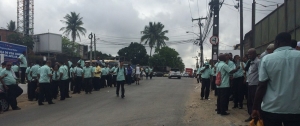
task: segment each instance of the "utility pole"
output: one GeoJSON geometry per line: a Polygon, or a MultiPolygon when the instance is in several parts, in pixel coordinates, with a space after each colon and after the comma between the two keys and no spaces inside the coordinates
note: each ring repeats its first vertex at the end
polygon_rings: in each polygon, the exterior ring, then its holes
{"type": "Polygon", "coordinates": [[[198,20],[198,24],[200,29],[200,33],[199,40],[200,41],[199,43],[201,54],[200,61],[201,67],[203,64],[203,39],[202,34],[202,30],[201,26],[202,28],[201,20],[206,19],[208,18],[206,17],[204,18],[202,18],[192,19],[192,23],[194,20],[198,20]]]}
{"type": "Polygon", "coordinates": [[[91,34],[93,33],[89,34],[89,39],[91,40],[90,47],[90,65],[92,65],[92,48],[93,38],[93,34],[91,34]]]}
{"type": "Polygon", "coordinates": [[[96,37],[94,33],[94,60],[96,60],[96,37]]]}
{"type": "Polygon", "coordinates": [[[243,31],[243,0],[240,0],[240,56],[242,60],[243,58],[243,54],[244,50],[243,39],[244,38],[243,31]]]}
{"type": "MultiPolygon", "coordinates": [[[[213,36],[215,36],[219,38],[219,15],[220,5],[219,0],[212,0],[211,6],[211,10],[212,8],[214,13],[213,14],[213,36]]],[[[217,62],[218,60],[219,47],[219,43],[218,43],[214,45],[212,45],[212,60],[213,62],[217,62]]]]}
{"type": "Polygon", "coordinates": [[[250,47],[253,48],[254,47],[255,39],[256,35],[255,37],[255,22],[256,18],[255,20],[256,14],[255,15],[256,10],[255,12],[256,8],[256,4],[255,0],[253,0],[252,7],[252,43],[251,41],[250,47]]]}

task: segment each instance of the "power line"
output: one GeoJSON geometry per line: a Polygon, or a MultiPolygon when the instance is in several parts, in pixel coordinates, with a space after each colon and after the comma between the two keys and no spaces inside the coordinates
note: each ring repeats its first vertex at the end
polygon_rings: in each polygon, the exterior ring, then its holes
{"type": "Polygon", "coordinates": [[[266,0],[256,0],[258,1],[262,1],[272,3],[282,4],[281,3],[272,1],[266,0]]]}

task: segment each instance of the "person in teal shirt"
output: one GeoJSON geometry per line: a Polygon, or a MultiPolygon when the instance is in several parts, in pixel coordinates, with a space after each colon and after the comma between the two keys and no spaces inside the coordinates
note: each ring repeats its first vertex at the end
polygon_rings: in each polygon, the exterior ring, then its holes
{"type": "Polygon", "coordinates": [[[28,85],[27,83],[27,87],[28,91],[27,89],[28,99],[29,101],[33,101],[34,98],[38,99],[36,95],[36,92],[35,91],[37,87],[36,83],[33,84],[32,81],[32,77],[30,73],[30,70],[33,65],[33,63],[29,63],[29,67],[27,67],[25,74],[26,74],[26,78],[28,85]]]}
{"type": "Polygon", "coordinates": [[[59,99],[61,100],[65,100],[66,97],[67,99],[68,92],[69,78],[68,71],[67,67],[62,64],[58,63],[60,65],[59,69],[60,77],[59,79],[60,83],[59,85],[61,98],[59,99]]]}
{"type": "MultiPolygon", "coordinates": [[[[13,70],[17,78],[19,78],[19,65],[18,67],[17,63],[14,63],[13,67],[12,65],[12,70],[13,70]]],[[[26,79],[26,76],[25,77],[26,79]]]]}
{"type": "Polygon", "coordinates": [[[121,98],[124,98],[125,96],[125,89],[124,87],[125,83],[125,79],[126,71],[124,66],[123,65],[123,61],[120,61],[120,65],[119,67],[115,69],[114,73],[118,74],[117,75],[117,77],[116,81],[117,79],[117,84],[116,93],[117,97],[119,97],[119,93],[120,87],[121,85],[121,91],[122,95],[121,93],[121,98]]]}
{"type": "Polygon", "coordinates": [[[1,83],[7,91],[7,100],[11,106],[13,110],[20,110],[20,109],[17,105],[17,99],[15,99],[23,93],[23,91],[18,85],[16,79],[17,79],[14,73],[11,68],[12,64],[13,63],[9,62],[7,63],[6,64],[6,69],[5,69],[1,71],[0,76],[1,77],[5,76],[2,80],[1,78],[1,83]]]}
{"type": "Polygon", "coordinates": [[[207,98],[209,97],[210,87],[210,83],[211,73],[212,75],[211,69],[208,63],[206,63],[205,62],[204,67],[202,67],[200,72],[202,73],[201,76],[202,81],[201,94],[201,100],[203,100],[204,96],[206,100],[210,100],[207,98]]]}
{"type": "Polygon", "coordinates": [[[39,94],[38,105],[44,105],[43,103],[44,99],[44,95],[45,96],[48,103],[49,104],[55,104],[52,102],[51,91],[51,87],[50,80],[52,76],[51,70],[49,66],[51,66],[51,61],[46,61],[46,64],[38,69],[38,79],[39,83],[38,84],[39,94]]]}
{"type": "Polygon", "coordinates": [[[243,69],[245,65],[245,63],[240,61],[240,57],[239,55],[235,55],[234,58],[236,65],[236,66],[240,66],[240,69],[236,72],[233,74],[233,85],[232,87],[233,91],[233,95],[234,107],[232,108],[238,108],[239,106],[239,109],[243,109],[243,102],[245,90],[244,89],[246,88],[244,84],[244,71],[243,69]]]}
{"type": "Polygon", "coordinates": [[[83,69],[83,72],[82,77],[85,88],[85,92],[86,94],[90,93],[91,95],[92,89],[92,77],[94,72],[93,71],[93,67],[89,65],[91,64],[90,63],[86,63],[86,65],[83,69]]]}
{"type": "Polygon", "coordinates": [[[68,66],[70,69],[73,64],[70,60],[69,58],[68,61],[68,66]]]}
{"type": "Polygon", "coordinates": [[[299,72],[300,64],[300,52],[291,48],[291,37],[290,33],[284,32],[277,35],[275,39],[274,45],[275,49],[273,53],[267,55],[261,60],[259,68],[259,83],[257,88],[253,106],[252,115],[253,118],[263,118],[263,122],[265,126],[281,126],[282,124],[285,126],[300,126],[300,97],[300,76],[299,72]]]}
{"type": "Polygon", "coordinates": [[[153,76],[153,68],[149,67],[150,79],[151,80],[153,76]]]}
{"type": "Polygon", "coordinates": [[[76,64],[78,65],[74,68],[75,83],[75,87],[73,93],[73,94],[78,93],[79,95],[81,91],[84,85],[83,86],[82,79],[82,73],[83,71],[80,64],[76,64]]]}
{"type": "Polygon", "coordinates": [[[115,88],[117,84],[116,83],[117,74],[115,73],[114,72],[117,67],[117,65],[113,66],[111,70],[110,70],[112,74],[112,83],[114,86],[115,88]]]}
{"type": "Polygon", "coordinates": [[[82,59],[81,59],[76,63],[79,63],[83,69],[84,65],[85,67],[85,61],[82,59]]]}
{"type": "Polygon", "coordinates": [[[57,99],[58,91],[59,84],[60,80],[59,82],[60,75],[59,70],[58,72],[59,67],[60,66],[56,65],[53,67],[52,76],[52,80],[51,82],[52,88],[51,92],[52,96],[53,99],[57,99]]]}
{"type": "Polygon", "coordinates": [[[101,77],[101,85],[102,83],[101,88],[103,88],[107,86],[106,80],[108,72],[107,71],[107,64],[105,67],[104,65],[102,69],[101,70],[101,74],[102,72],[101,77]]]}
{"type": "Polygon", "coordinates": [[[229,74],[233,74],[235,72],[240,68],[238,67],[233,70],[229,68],[229,66],[225,63],[228,62],[229,58],[226,54],[220,54],[219,57],[219,61],[216,67],[216,71],[217,75],[220,71],[221,75],[221,82],[220,86],[217,86],[219,94],[218,92],[217,96],[218,94],[217,103],[217,113],[223,115],[229,115],[229,113],[225,112],[229,109],[228,108],[229,101],[230,91],[229,74]]]}
{"type": "Polygon", "coordinates": [[[25,73],[27,66],[26,51],[22,51],[24,52],[18,57],[18,61],[20,62],[21,76],[21,83],[24,84],[25,84],[25,73]]]}

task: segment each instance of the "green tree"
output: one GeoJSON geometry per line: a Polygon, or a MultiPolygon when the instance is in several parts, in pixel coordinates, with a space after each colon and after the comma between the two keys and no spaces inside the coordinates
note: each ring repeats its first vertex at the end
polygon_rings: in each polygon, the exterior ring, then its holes
{"type": "Polygon", "coordinates": [[[185,66],[181,58],[180,56],[179,58],[179,54],[175,49],[165,46],[167,47],[162,47],[162,48],[157,50],[157,53],[152,56],[149,60],[149,64],[150,62],[151,66],[158,67],[164,66],[162,67],[168,66],[172,68],[177,68],[181,70],[182,71],[184,70],[185,66]]]}
{"type": "Polygon", "coordinates": [[[63,53],[70,56],[79,56],[79,54],[75,52],[79,52],[75,50],[79,49],[78,48],[78,44],[76,43],[71,42],[70,39],[69,39],[65,36],[63,36],[62,39],[62,53],[63,53]]]}
{"type": "Polygon", "coordinates": [[[14,34],[10,34],[8,37],[8,42],[21,45],[27,46],[27,48],[28,50],[32,50],[34,46],[34,42],[32,37],[30,36],[23,36],[17,33],[12,33],[14,34]]]}
{"type": "Polygon", "coordinates": [[[147,54],[147,52],[145,48],[145,46],[143,46],[143,45],[136,42],[131,42],[131,44],[127,47],[123,48],[118,51],[118,55],[121,57],[125,57],[125,60],[130,61],[131,61],[132,65],[133,64],[148,65],[148,61],[149,57],[147,54]]]}
{"type": "Polygon", "coordinates": [[[165,40],[166,41],[168,41],[170,39],[164,34],[168,33],[168,30],[162,30],[164,29],[164,25],[160,23],[161,22],[155,23],[149,22],[149,26],[145,26],[144,30],[140,32],[144,35],[141,38],[141,44],[143,41],[145,45],[148,44],[150,48],[150,58],[151,56],[153,47],[157,48],[155,49],[160,49],[162,47],[166,46],[165,40]]]}
{"type": "Polygon", "coordinates": [[[8,24],[7,22],[7,29],[10,31],[16,31],[16,27],[15,22],[11,20],[8,24]]]}
{"type": "MultiPolygon", "coordinates": [[[[107,59],[112,57],[112,55],[111,54],[103,53],[100,51],[95,50],[97,51],[95,53],[96,53],[96,57],[99,57],[101,59],[107,59]]],[[[92,51],[92,59],[94,57],[94,51],[92,51]]],[[[88,58],[90,58],[90,50],[88,53],[88,58]]]]}
{"type": "Polygon", "coordinates": [[[69,36],[71,33],[71,38],[73,43],[75,43],[77,37],[78,37],[80,41],[81,40],[80,38],[80,34],[85,36],[86,30],[86,29],[81,26],[84,24],[82,20],[83,18],[84,17],[80,17],[80,14],[76,14],[76,12],[70,12],[72,13],[68,14],[63,18],[66,20],[62,20],[60,21],[66,25],[66,27],[63,27],[59,30],[64,32],[62,33],[65,34],[67,36],[69,36]]]}

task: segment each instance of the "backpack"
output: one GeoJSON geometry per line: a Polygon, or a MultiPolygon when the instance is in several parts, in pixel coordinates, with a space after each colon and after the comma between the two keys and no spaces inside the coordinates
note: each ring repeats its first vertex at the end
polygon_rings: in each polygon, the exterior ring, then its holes
{"type": "MultiPolygon", "coordinates": [[[[221,72],[220,70],[219,70],[216,76],[216,78],[215,82],[216,86],[220,86],[222,81],[221,72]]],[[[224,65],[223,65],[221,69],[222,69],[224,65]]]]}

